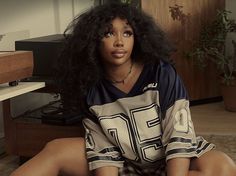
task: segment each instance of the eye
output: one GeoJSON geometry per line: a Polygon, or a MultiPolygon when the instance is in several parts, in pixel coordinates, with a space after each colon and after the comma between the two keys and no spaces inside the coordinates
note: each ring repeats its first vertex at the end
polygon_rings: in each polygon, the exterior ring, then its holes
{"type": "Polygon", "coordinates": [[[104,33],[104,37],[108,38],[112,36],[113,36],[113,32],[111,31],[106,32],[104,33]]]}
{"type": "Polygon", "coordinates": [[[123,35],[125,36],[123,37],[129,37],[133,35],[133,32],[129,30],[128,30],[126,31],[125,31],[123,35]]]}

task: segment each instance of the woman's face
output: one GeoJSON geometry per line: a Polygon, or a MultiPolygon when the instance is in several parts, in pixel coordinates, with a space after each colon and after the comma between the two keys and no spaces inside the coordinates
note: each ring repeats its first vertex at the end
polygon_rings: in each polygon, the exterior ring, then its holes
{"type": "Polygon", "coordinates": [[[102,61],[105,66],[119,66],[126,63],[131,60],[131,55],[133,48],[134,43],[134,39],[133,30],[126,20],[125,20],[118,18],[114,18],[116,19],[112,20],[109,28],[107,28],[103,38],[102,38],[100,46],[100,53],[102,57],[102,61]]]}

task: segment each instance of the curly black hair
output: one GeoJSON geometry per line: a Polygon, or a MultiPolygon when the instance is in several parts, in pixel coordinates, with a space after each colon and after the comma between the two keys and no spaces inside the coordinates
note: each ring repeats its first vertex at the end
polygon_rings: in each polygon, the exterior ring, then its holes
{"type": "Polygon", "coordinates": [[[103,79],[103,69],[100,60],[99,46],[102,38],[103,38],[107,28],[109,27],[110,23],[114,18],[118,17],[122,19],[126,19],[134,32],[134,47],[131,56],[134,62],[141,62],[144,64],[158,62],[161,60],[168,60],[170,54],[173,50],[173,48],[168,41],[164,33],[153,20],[153,18],[141,11],[141,10],[127,4],[119,3],[110,3],[103,5],[97,6],[90,9],[86,12],[80,15],[73,20],[64,33],[65,37],[65,47],[60,57],[58,71],[58,77],[61,97],[64,107],[76,111],[80,111],[85,109],[85,101],[86,95],[89,89],[103,79]]]}

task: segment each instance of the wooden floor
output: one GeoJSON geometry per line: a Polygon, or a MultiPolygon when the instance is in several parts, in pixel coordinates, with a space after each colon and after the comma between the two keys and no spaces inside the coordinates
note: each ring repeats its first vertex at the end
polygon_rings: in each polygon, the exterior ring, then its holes
{"type": "MultiPolygon", "coordinates": [[[[215,134],[230,135],[235,134],[236,136],[236,112],[231,112],[225,111],[224,106],[222,102],[216,102],[218,103],[205,104],[203,105],[191,106],[191,110],[192,118],[195,128],[196,133],[199,134],[215,134]]],[[[0,176],[8,176],[10,172],[16,168],[18,164],[18,158],[15,156],[11,156],[5,155],[1,157],[0,158],[0,176]]]]}
{"type": "Polygon", "coordinates": [[[224,107],[223,102],[216,102],[218,103],[205,104],[203,105],[193,106],[189,109],[191,109],[192,118],[195,128],[196,133],[199,134],[220,134],[224,135],[229,134],[236,134],[236,112],[230,112],[225,110],[224,107]]]}

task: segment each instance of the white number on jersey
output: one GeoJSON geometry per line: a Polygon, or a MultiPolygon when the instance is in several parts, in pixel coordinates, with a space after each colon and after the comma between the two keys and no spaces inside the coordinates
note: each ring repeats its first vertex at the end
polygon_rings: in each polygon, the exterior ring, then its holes
{"type": "Polygon", "coordinates": [[[106,129],[105,133],[111,141],[114,141],[121,151],[123,155],[131,160],[143,160],[147,162],[154,162],[160,157],[162,153],[160,153],[159,149],[162,148],[161,137],[162,131],[161,133],[161,128],[160,119],[158,115],[158,108],[156,104],[151,104],[151,105],[144,107],[130,110],[130,117],[122,113],[109,116],[99,117],[100,123],[103,129],[106,129]]]}

